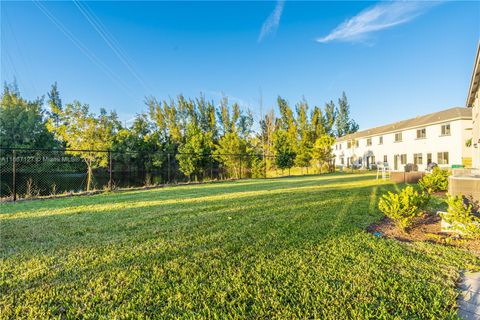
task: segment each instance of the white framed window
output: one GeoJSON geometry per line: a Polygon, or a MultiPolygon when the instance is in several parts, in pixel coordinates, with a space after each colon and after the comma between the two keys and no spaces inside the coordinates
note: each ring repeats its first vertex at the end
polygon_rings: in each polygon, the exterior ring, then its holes
{"type": "Polygon", "coordinates": [[[397,132],[399,133],[395,133],[395,142],[401,142],[402,140],[402,132],[397,132]]]}
{"type": "Polygon", "coordinates": [[[451,132],[450,124],[448,123],[449,124],[445,124],[441,125],[441,136],[450,136],[451,132]]]}
{"type": "Polygon", "coordinates": [[[412,156],[414,156],[414,164],[418,165],[422,165],[423,163],[423,157],[422,153],[416,153],[412,156]]]}
{"type": "Polygon", "coordinates": [[[366,143],[367,146],[371,146],[372,144],[372,139],[371,138],[367,138],[366,143]]]}
{"type": "Polygon", "coordinates": [[[442,165],[449,164],[449,153],[447,152],[438,152],[437,154],[437,158],[438,164],[444,164],[442,165]]]}
{"type": "Polygon", "coordinates": [[[426,128],[420,128],[422,129],[417,129],[417,134],[416,132],[417,138],[418,139],[425,139],[426,137],[426,128]]]}
{"type": "Polygon", "coordinates": [[[378,142],[379,145],[383,144],[383,136],[380,136],[379,139],[379,144],[378,142]]]}
{"type": "Polygon", "coordinates": [[[403,164],[404,166],[407,162],[407,155],[405,154],[401,154],[400,158],[402,166],[403,164]]]}

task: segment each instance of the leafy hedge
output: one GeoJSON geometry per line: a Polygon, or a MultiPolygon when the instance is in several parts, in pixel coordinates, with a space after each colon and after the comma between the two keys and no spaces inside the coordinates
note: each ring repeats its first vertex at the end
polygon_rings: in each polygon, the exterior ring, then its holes
{"type": "Polygon", "coordinates": [[[446,169],[442,169],[436,166],[431,173],[424,176],[420,179],[418,183],[421,188],[425,191],[429,193],[441,191],[446,191],[448,187],[448,177],[451,173],[446,169]]]}
{"type": "Polygon", "coordinates": [[[420,194],[411,186],[408,186],[398,193],[388,192],[388,194],[384,194],[380,200],[378,205],[380,210],[387,216],[395,220],[399,227],[404,230],[410,227],[413,223],[413,219],[421,214],[421,209],[425,208],[429,201],[429,194],[424,192],[420,194]]]}
{"type": "Polygon", "coordinates": [[[447,213],[441,214],[442,218],[448,223],[452,225],[460,234],[467,238],[471,238],[480,239],[480,207],[478,203],[470,199],[459,196],[449,196],[447,200],[448,206],[447,213]]]}

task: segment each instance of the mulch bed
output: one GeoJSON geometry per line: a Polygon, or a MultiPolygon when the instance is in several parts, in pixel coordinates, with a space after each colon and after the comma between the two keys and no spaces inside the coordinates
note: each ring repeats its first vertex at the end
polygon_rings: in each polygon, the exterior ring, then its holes
{"type": "Polygon", "coordinates": [[[480,240],[474,240],[452,237],[452,234],[446,233],[441,231],[441,217],[433,213],[426,213],[425,215],[416,219],[414,225],[409,230],[404,231],[397,227],[393,220],[387,217],[367,227],[367,231],[371,233],[382,237],[394,239],[404,242],[420,241],[424,241],[453,246],[465,249],[480,255],[480,240]]]}

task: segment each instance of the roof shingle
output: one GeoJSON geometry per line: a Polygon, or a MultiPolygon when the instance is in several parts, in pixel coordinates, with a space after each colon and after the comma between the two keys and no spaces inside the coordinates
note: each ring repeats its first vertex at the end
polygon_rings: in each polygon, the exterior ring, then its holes
{"type": "Polygon", "coordinates": [[[472,108],[456,107],[437,112],[401,121],[386,125],[364,130],[337,138],[337,141],[345,141],[351,139],[355,139],[394,132],[416,127],[423,126],[455,119],[472,119],[472,108]]]}

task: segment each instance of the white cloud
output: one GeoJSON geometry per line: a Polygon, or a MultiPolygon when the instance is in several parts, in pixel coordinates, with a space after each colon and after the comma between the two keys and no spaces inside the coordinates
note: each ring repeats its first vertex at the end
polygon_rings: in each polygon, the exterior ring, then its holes
{"type": "Polygon", "coordinates": [[[424,12],[431,7],[438,3],[431,2],[391,1],[393,2],[383,2],[368,8],[351,18],[347,20],[334,29],[331,33],[324,37],[318,38],[317,41],[324,43],[337,40],[351,42],[359,41],[365,39],[370,33],[393,27],[394,26],[408,22],[424,12]]]}
{"type": "Polygon", "coordinates": [[[262,26],[258,39],[258,42],[260,42],[268,35],[275,32],[277,29],[279,25],[282,13],[284,6],[284,2],[283,0],[279,0],[276,4],[275,8],[266,20],[262,26]]]}

